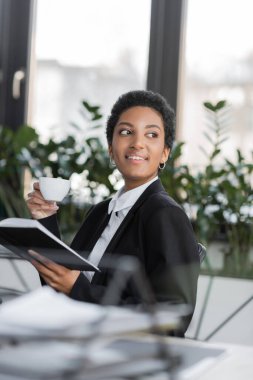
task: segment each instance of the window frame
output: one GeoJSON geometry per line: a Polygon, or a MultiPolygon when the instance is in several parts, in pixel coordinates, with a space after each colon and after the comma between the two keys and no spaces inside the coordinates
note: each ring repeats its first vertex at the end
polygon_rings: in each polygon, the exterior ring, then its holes
{"type": "Polygon", "coordinates": [[[151,11],[150,44],[147,83],[147,89],[158,92],[163,95],[174,109],[177,110],[180,67],[180,56],[183,34],[183,28],[184,16],[186,8],[186,0],[152,0],[151,11]]]}
{"type": "Polygon", "coordinates": [[[0,83],[0,124],[11,128],[15,130],[21,125],[26,122],[28,91],[29,70],[32,32],[31,31],[33,11],[35,6],[35,0],[0,0],[0,70],[1,74],[0,83]],[[14,74],[20,69],[24,69],[25,77],[20,83],[20,98],[14,99],[12,90],[14,74]]]}

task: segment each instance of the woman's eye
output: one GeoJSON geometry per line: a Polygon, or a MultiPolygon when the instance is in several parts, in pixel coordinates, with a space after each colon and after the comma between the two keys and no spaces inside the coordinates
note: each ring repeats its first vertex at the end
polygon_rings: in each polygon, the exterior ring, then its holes
{"type": "Polygon", "coordinates": [[[146,135],[149,137],[150,137],[154,138],[158,136],[159,135],[155,132],[150,132],[146,135]]]}
{"type": "Polygon", "coordinates": [[[124,129],[119,132],[121,136],[122,135],[128,135],[132,132],[131,131],[127,129],[124,129]]]}

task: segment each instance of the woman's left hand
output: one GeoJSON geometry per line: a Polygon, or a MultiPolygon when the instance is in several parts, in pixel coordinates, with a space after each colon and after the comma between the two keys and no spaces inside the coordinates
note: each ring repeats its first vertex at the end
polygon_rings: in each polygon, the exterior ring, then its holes
{"type": "Polygon", "coordinates": [[[67,295],[69,294],[73,286],[80,274],[80,271],[75,270],[71,270],[61,265],[57,264],[50,260],[40,255],[36,252],[32,250],[29,250],[29,254],[33,256],[34,258],[31,263],[37,270],[46,283],[54,289],[67,295]]]}

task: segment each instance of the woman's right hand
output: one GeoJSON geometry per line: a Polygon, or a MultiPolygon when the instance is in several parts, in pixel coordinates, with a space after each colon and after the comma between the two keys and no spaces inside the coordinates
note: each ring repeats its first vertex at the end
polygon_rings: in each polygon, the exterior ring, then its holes
{"type": "Polygon", "coordinates": [[[40,219],[51,216],[52,215],[56,213],[59,208],[56,203],[57,202],[46,201],[43,197],[40,191],[39,182],[35,182],[33,185],[33,191],[28,194],[26,203],[33,219],[40,219]]]}

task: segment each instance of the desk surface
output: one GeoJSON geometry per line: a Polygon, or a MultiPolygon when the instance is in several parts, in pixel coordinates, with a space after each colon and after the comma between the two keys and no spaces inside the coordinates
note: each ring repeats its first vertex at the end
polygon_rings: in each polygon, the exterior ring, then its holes
{"type": "MultiPolygon", "coordinates": [[[[253,347],[216,343],[209,343],[178,338],[166,338],[170,347],[171,352],[177,353],[180,352],[184,355],[182,364],[175,376],[176,380],[253,380],[253,347]],[[197,360],[197,355],[199,355],[199,360],[197,360]]],[[[152,380],[168,380],[168,375],[164,373],[153,375],[152,380]]],[[[146,342],[154,340],[150,337],[143,338],[146,342]]]]}
{"type": "MultiPolygon", "coordinates": [[[[226,348],[225,354],[221,357],[212,363],[212,365],[202,371],[201,375],[193,377],[191,379],[198,380],[252,380],[253,378],[253,347],[247,346],[235,346],[226,344],[222,345],[223,344],[207,343],[208,347],[226,348]]],[[[196,343],[201,347],[207,344],[196,343]]],[[[188,343],[190,348],[191,343],[188,343]]]]}
{"type": "MultiPolygon", "coordinates": [[[[74,370],[71,379],[76,380],[86,379],[91,380],[125,379],[130,377],[131,373],[137,373],[138,380],[168,380],[173,379],[168,374],[166,364],[158,359],[153,359],[153,352],[150,357],[135,352],[140,349],[139,343],[146,345],[145,352],[150,351],[149,345],[154,343],[154,336],[144,335],[130,338],[120,337],[92,347],[88,345],[81,346],[76,343],[71,344],[66,342],[33,342],[26,344],[14,346],[5,346],[0,349],[0,380],[4,374],[8,374],[8,379],[12,379],[11,375],[19,374],[20,378],[29,379],[52,379],[51,375],[62,380],[69,371],[74,370]],[[137,344],[127,361],[118,349],[113,353],[111,349],[116,348],[115,345],[122,344],[122,340],[137,344]],[[75,373],[75,365],[82,365],[79,371],[75,373]],[[105,346],[109,347],[108,351],[102,351],[105,346]],[[151,376],[147,376],[148,371],[153,372],[151,376]],[[88,362],[88,368],[83,365],[88,362]],[[115,357],[117,362],[115,367],[115,357]]],[[[173,380],[253,380],[253,347],[198,342],[177,338],[165,338],[171,353],[184,353],[183,364],[176,372],[173,380]],[[196,351],[200,353],[199,360],[196,360],[196,351]]]]}

